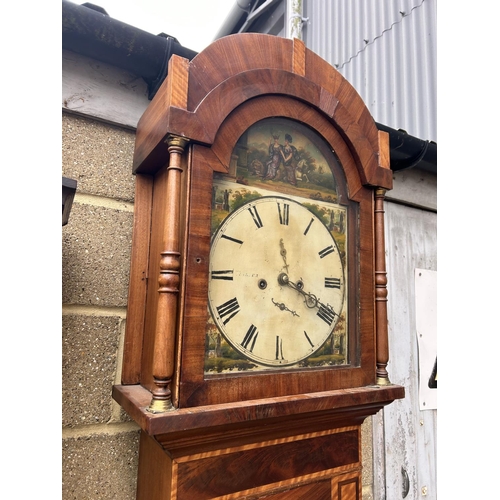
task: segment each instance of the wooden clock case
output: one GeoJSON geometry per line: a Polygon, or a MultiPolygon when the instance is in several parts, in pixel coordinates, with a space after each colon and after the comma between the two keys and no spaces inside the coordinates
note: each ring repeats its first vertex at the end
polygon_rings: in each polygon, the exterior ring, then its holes
{"type": "Polygon", "coordinates": [[[258,34],[240,34],[217,40],[190,62],[175,55],[170,59],[168,76],[138,124],[133,168],[136,175],[136,199],[129,298],[121,384],[113,387],[113,397],[142,428],[137,497],[150,499],[271,498],[361,499],[361,462],[360,427],[364,419],[405,394],[403,388],[390,383],[386,368],[388,360],[383,198],[392,185],[387,134],[379,131],[356,90],[333,68],[298,41],[258,34]],[[281,117],[305,123],[323,137],[337,155],[344,170],[349,198],[358,204],[359,236],[350,260],[357,268],[357,286],[350,294],[357,322],[350,355],[350,365],[314,370],[273,370],[263,373],[205,377],[204,366],[211,200],[213,172],[227,173],[231,167],[231,156],[237,140],[252,124],[269,117],[281,117]]]}

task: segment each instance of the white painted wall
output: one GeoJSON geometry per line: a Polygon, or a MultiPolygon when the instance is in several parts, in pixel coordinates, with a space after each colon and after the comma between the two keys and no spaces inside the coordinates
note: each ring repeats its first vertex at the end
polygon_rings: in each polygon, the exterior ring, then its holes
{"type": "Polygon", "coordinates": [[[391,382],[405,387],[406,397],[387,406],[373,418],[374,446],[374,497],[378,500],[402,499],[403,478],[401,469],[404,468],[408,476],[410,489],[405,500],[427,499],[433,500],[437,499],[436,453],[437,410],[419,410],[418,352],[415,307],[415,286],[414,273],[416,268],[437,271],[437,215],[433,212],[390,202],[385,202],[386,226],[386,253],[388,280],[388,309],[390,360],[387,368],[391,382]]]}
{"type": "Polygon", "coordinates": [[[143,79],[126,71],[67,50],[62,50],[62,110],[71,112],[135,130],[139,119],[149,104],[147,84],[143,79]]]}

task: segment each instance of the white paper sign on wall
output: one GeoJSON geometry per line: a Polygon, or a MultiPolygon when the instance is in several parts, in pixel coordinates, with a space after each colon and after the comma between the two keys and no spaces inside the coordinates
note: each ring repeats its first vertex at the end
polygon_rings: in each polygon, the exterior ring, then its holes
{"type": "Polygon", "coordinates": [[[419,368],[419,405],[421,410],[437,409],[437,272],[435,271],[420,269],[415,269],[415,297],[416,327],[418,346],[419,368]]]}

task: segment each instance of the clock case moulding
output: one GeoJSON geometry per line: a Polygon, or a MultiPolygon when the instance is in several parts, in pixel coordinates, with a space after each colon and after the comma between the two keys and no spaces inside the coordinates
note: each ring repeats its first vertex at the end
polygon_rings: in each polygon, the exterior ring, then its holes
{"type": "Polygon", "coordinates": [[[140,120],[137,128],[133,170],[137,177],[130,282],[121,385],[114,386],[112,395],[149,435],[194,432],[231,424],[247,429],[265,423],[298,421],[297,415],[347,423],[360,422],[394,400],[404,397],[404,389],[390,382],[386,367],[388,361],[387,312],[383,201],[385,191],[392,188],[388,134],[378,130],[373,119],[357,92],[342,75],[299,41],[258,34],[236,34],[218,40],[190,61],[175,55],[170,58],[168,76],[140,120]],[[205,337],[212,181],[214,172],[227,173],[233,149],[241,135],[254,123],[274,116],[306,123],[332,147],[343,166],[349,199],[358,203],[358,244],[349,261],[358,266],[358,289],[350,292],[350,300],[359,311],[352,365],[310,370],[285,370],[262,373],[244,373],[226,377],[206,377],[204,373],[205,337]]]}

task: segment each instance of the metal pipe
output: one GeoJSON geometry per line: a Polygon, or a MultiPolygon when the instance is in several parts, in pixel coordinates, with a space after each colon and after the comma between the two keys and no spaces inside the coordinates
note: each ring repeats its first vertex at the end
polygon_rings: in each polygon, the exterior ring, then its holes
{"type": "Polygon", "coordinates": [[[287,0],[286,7],[286,13],[288,17],[288,21],[285,29],[286,37],[292,39],[296,38],[302,40],[302,27],[304,20],[303,15],[302,4],[302,0],[287,0]]]}

